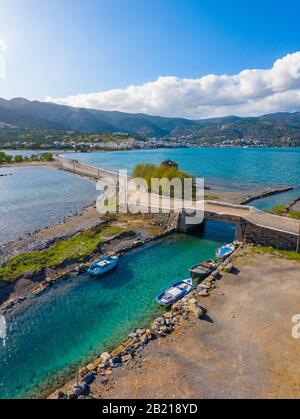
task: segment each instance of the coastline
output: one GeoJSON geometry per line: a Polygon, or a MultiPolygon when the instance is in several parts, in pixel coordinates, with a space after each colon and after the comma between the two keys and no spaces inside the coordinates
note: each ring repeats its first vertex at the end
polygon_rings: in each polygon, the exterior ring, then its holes
{"type": "Polygon", "coordinates": [[[299,358],[295,361],[295,352],[298,348],[297,341],[290,337],[290,315],[297,307],[299,299],[299,290],[295,292],[297,282],[299,263],[272,255],[265,254],[255,247],[242,245],[233,256],[220,267],[218,275],[211,276],[197,286],[193,292],[152,322],[149,328],[138,329],[129,335],[127,340],[110,352],[101,354],[96,360],[80,370],[77,377],[50,395],[49,399],[66,398],[114,399],[179,398],[266,398],[291,398],[300,396],[300,381],[295,362],[299,365],[299,358]],[[281,304],[285,299],[281,288],[276,286],[282,283],[282,275],[277,275],[274,279],[274,264],[290,271],[289,279],[284,283],[284,291],[289,297],[289,306],[281,304]],[[80,383],[86,383],[86,392],[74,395],[78,378],[80,383]],[[253,276],[253,259],[260,267],[260,276],[253,276]],[[274,307],[280,308],[277,314],[274,318],[274,307]],[[167,375],[159,372],[166,369],[170,372],[167,375]],[[274,344],[278,350],[273,352],[274,344]]]}
{"type": "MultiPolygon", "coordinates": [[[[37,251],[41,251],[48,248],[61,240],[66,240],[84,231],[95,228],[103,223],[105,219],[101,218],[96,209],[95,203],[92,204],[70,214],[56,224],[34,232],[21,239],[0,245],[0,266],[4,265],[11,257],[28,252],[37,251]]],[[[252,192],[238,192],[220,191],[209,188],[208,193],[213,196],[215,201],[227,202],[231,204],[244,204],[263,197],[281,193],[294,188],[268,188],[264,190],[256,190],[252,192]]],[[[12,299],[18,301],[18,297],[22,299],[24,291],[26,294],[26,286],[21,285],[19,288],[16,284],[22,282],[22,278],[15,283],[11,284],[2,284],[0,291],[0,301],[2,304],[12,299]]],[[[50,167],[57,170],[63,170],[58,160],[56,160],[52,162],[32,162],[9,165],[4,165],[1,167],[14,167],[43,166],[50,167]]],[[[59,274],[64,275],[74,270],[79,269],[81,263],[73,263],[72,267],[60,272],[54,276],[58,278],[59,274]]],[[[76,173],[74,174],[95,181],[94,177],[88,177],[84,174],[76,173]]],[[[31,278],[24,275],[25,285],[31,278]]],[[[41,276],[40,282],[46,279],[47,273],[41,276]]],[[[53,268],[49,270],[53,276],[53,268]]],[[[38,282],[39,275],[34,275],[37,279],[38,282]]],[[[144,244],[142,239],[141,244],[144,244]]]]}
{"type": "MultiPolygon", "coordinates": [[[[94,213],[98,211],[93,207],[87,207],[86,213],[92,212],[92,224],[83,229],[83,224],[78,225],[78,219],[81,215],[71,217],[71,224],[75,223],[77,229],[73,231],[68,230],[68,234],[62,236],[58,236],[54,239],[41,241],[41,237],[48,233],[49,229],[43,230],[36,234],[37,237],[33,236],[29,236],[26,250],[23,247],[21,253],[19,248],[19,254],[29,251],[40,251],[48,248],[59,241],[68,239],[83,231],[91,230],[95,228],[105,228],[105,226],[126,228],[126,231],[109,238],[102,243],[101,256],[113,253],[121,255],[133,249],[155,240],[162,238],[175,231],[176,217],[160,215],[156,216],[131,216],[126,215],[118,217],[118,220],[104,217],[100,220],[98,212],[95,220],[94,213]]],[[[25,300],[39,295],[60,280],[72,276],[77,276],[86,271],[92,262],[99,258],[99,252],[93,252],[84,260],[65,262],[55,267],[49,267],[34,273],[29,272],[22,275],[14,281],[10,283],[2,283],[0,289],[0,313],[5,314],[14,309],[25,300]]],[[[55,225],[53,229],[62,226],[63,229],[71,227],[66,223],[55,225]]],[[[16,255],[16,249],[12,247],[11,251],[14,256],[16,255]]],[[[85,224],[85,212],[83,212],[83,221],[85,224]]],[[[24,242],[20,244],[24,247],[24,242]]]]}
{"type": "MultiPolygon", "coordinates": [[[[55,225],[31,234],[22,240],[4,245],[0,248],[6,248],[6,255],[0,257],[0,266],[5,260],[9,256],[28,251],[45,249],[54,243],[59,240],[64,240],[82,231],[101,225],[104,221],[100,217],[94,205],[89,205],[81,211],[68,217],[55,225]]],[[[49,269],[41,280],[35,279],[31,285],[34,285],[29,289],[30,278],[26,278],[25,282],[21,285],[19,289],[13,283],[13,287],[16,293],[8,303],[8,306],[3,310],[13,310],[18,303],[23,303],[25,297],[21,294],[24,290],[28,292],[27,297],[38,295],[59,280],[70,275],[77,275],[84,271],[92,259],[86,263],[75,263],[64,271],[49,269]]],[[[233,203],[240,203],[244,199],[250,201],[273,194],[280,193],[287,190],[287,188],[269,189],[266,190],[256,191],[251,194],[235,192],[217,191],[210,188],[209,193],[216,195],[216,199],[233,203]]],[[[125,243],[122,250],[124,252],[170,233],[175,230],[171,228],[163,232],[157,233],[149,237],[131,237],[126,244],[126,238],[118,237],[112,239],[112,241],[120,239],[125,243]]],[[[209,287],[198,289],[200,297],[205,297],[209,290],[213,289],[217,282],[210,279],[210,283],[203,283],[209,287]]],[[[114,251],[115,249],[112,243],[108,241],[106,244],[110,251],[114,251]]],[[[152,343],[154,337],[148,333],[147,339],[152,343]]],[[[111,369],[108,369],[109,373],[104,375],[106,378],[111,376],[111,369]]],[[[181,320],[185,323],[185,312],[183,312],[181,320]]],[[[59,169],[56,164],[49,165],[55,169],[59,169]]],[[[35,166],[36,164],[27,163],[21,167],[30,165],[35,166]]],[[[86,369],[80,372],[86,374],[90,372],[86,369]]],[[[98,362],[97,369],[101,364],[102,357],[98,362]]],[[[48,166],[48,164],[42,163],[37,166],[48,166]]],[[[95,367],[96,363],[91,363],[90,366],[95,367]]],[[[138,336],[139,340],[145,334],[138,336]]],[[[196,306],[192,310],[193,313],[197,308],[196,306]]],[[[100,376],[104,373],[101,369],[100,376]]],[[[188,308],[188,315],[191,313],[188,308]]],[[[17,165],[12,165],[12,167],[17,167],[17,165]]],[[[145,219],[141,222],[145,224],[145,219]]],[[[174,335],[176,338],[176,330],[174,335]]]]}

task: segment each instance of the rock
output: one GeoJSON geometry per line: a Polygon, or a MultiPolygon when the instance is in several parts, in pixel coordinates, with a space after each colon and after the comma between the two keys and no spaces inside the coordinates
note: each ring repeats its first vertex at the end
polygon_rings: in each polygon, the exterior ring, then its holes
{"type": "Polygon", "coordinates": [[[148,342],[148,338],[146,334],[143,335],[143,337],[142,335],[140,340],[142,344],[146,345],[148,342]]]}
{"type": "Polygon", "coordinates": [[[197,294],[200,296],[205,297],[209,296],[209,294],[208,289],[204,289],[202,290],[197,294]]]}
{"type": "Polygon", "coordinates": [[[188,300],[188,304],[191,305],[197,304],[195,303],[197,302],[196,299],[192,298],[188,300]]]}
{"type": "Polygon", "coordinates": [[[138,334],[136,333],[130,333],[128,336],[129,339],[136,339],[138,336],[138,334]]]}
{"type": "Polygon", "coordinates": [[[164,315],[165,319],[172,319],[173,317],[173,312],[170,311],[170,312],[165,313],[164,315]]]}
{"type": "Polygon", "coordinates": [[[90,363],[92,364],[87,365],[87,370],[90,372],[95,371],[93,370],[97,369],[97,365],[96,367],[94,363],[90,363]]]}
{"type": "Polygon", "coordinates": [[[87,367],[85,367],[79,370],[79,375],[82,377],[89,373],[89,369],[88,371],[87,367]]]}
{"type": "Polygon", "coordinates": [[[111,355],[107,352],[105,352],[101,354],[100,357],[102,361],[106,362],[110,360],[111,359],[111,355]]]}
{"type": "Polygon", "coordinates": [[[105,385],[109,383],[109,378],[107,377],[99,377],[99,383],[103,385],[105,385]]]}
{"type": "Polygon", "coordinates": [[[83,377],[83,382],[84,382],[89,385],[89,384],[93,383],[95,379],[95,375],[91,372],[87,374],[83,377]]]}
{"type": "Polygon", "coordinates": [[[160,317],[155,320],[155,324],[159,325],[160,326],[164,326],[165,324],[165,318],[161,317],[160,317]]]}
{"type": "Polygon", "coordinates": [[[131,361],[132,360],[132,356],[130,355],[124,355],[123,357],[122,355],[121,361],[122,359],[122,363],[126,363],[131,361]]]}
{"type": "Polygon", "coordinates": [[[82,383],[76,384],[73,387],[73,392],[76,397],[81,396],[79,395],[87,394],[89,390],[89,386],[84,382],[80,382],[82,383]]]}
{"type": "Polygon", "coordinates": [[[143,329],[137,329],[136,332],[137,335],[140,336],[144,334],[145,332],[145,330],[143,329]]]}
{"type": "Polygon", "coordinates": [[[64,392],[60,391],[58,393],[57,399],[67,399],[67,396],[64,392]]]}
{"type": "Polygon", "coordinates": [[[119,357],[122,352],[124,352],[125,348],[125,346],[123,345],[119,345],[121,346],[118,346],[115,350],[111,352],[111,356],[112,358],[117,357],[119,357]]]}
{"type": "Polygon", "coordinates": [[[164,333],[168,333],[168,329],[167,326],[161,326],[160,329],[160,331],[164,333]]]}

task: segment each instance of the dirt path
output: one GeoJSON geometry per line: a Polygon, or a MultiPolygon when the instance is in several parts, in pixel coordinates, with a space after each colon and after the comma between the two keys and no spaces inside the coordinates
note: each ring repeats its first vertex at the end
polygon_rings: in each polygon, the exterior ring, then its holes
{"type": "Polygon", "coordinates": [[[268,255],[253,255],[240,259],[236,264],[240,270],[240,275],[226,274],[210,298],[203,299],[203,304],[208,310],[209,317],[204,321],[192,320],[168,338],[152,342],[143,353],[144,364],[142,368],[115,370],[111,388],[104,391],[103,386],[98,380],[92,386],[93,397],[112,398],[291,398],[300,398],[300,340],[293,339],[291,334],[292,326],[291,319],[293,315],[300,312],[299,263],[268,255]]]}

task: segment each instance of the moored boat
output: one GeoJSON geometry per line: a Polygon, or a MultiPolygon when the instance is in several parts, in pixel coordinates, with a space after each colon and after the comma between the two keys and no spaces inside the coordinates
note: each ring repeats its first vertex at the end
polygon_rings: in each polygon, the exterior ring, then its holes
{"type": "Polygon", "coordinates": [[[221,259],[225,259],[230,256],[232,255],[235,250],[235,248],[234,244],[228,244],[219,248],[216,252],[216,254],[217,258],[221,259]]]}
{"type": "Polygon", "coordinates": [[[156,299],[157,303],[161,305],[166,306],[173,304],[181,299],[185,296],[190,293],[193,288],[193,280],[191,279],[184,279],[186,280],[176,282],[164,290],[162,292],[156,299]]]}
{"type": "Polygon", "coordinates": [[[200,264],[193,266],[190,270],[190,274],[192,278],[204,279],[208,277],[218,266],[218,263],[213,260],[208,260],[208,261],[200,263],[200,264]]]}
{"type": "Polygon", "coordinates": [[[97,277],[102,275],[110,271],[116,267],[118,263],[118,256],[109,256],[107,257],[101,258],[101,259],[93,263],[88,270],[88,273],[93,276],[97,277]]]}

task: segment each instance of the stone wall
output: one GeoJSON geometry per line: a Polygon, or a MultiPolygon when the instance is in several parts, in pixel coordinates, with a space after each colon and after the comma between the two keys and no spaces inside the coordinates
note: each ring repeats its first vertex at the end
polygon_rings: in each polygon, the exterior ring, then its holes
{"type": "Polygon", "coordinates": [[[236,235],[236,239],[240,241],[244,241],[244,240],[248,243],[253,243],[259,245],[266,246],[270,246],[282,250],[297,251],[298,236],[295,234],[288,233],[276,230],[273,230],[259,226],[255,225],[244,220],[242,220],[237,224],[236,235]]]}
{"type": "Polygon", "coordinates": [[[59,164],[61,169],[83,176],[89,177],[97,180],[102,178],[114,180],[118,180],[118,174],[113,172],[106,171],[102,169],[95,167],[83,164],[76,160],[67,158],[60,156],[56,156],[55,159],[59,164]]]}

